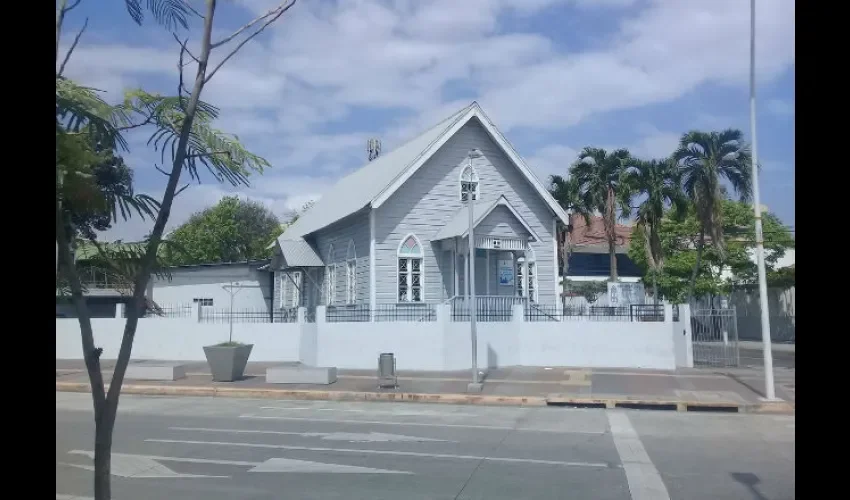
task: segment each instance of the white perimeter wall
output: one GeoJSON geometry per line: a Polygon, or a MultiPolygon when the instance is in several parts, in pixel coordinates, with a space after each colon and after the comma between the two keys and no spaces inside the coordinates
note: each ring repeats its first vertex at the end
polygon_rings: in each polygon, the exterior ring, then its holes
{"type": "MultiPolygon", "coordinates": [[[[203,347],[228,340],[229,324],[199,323],[196,319],[140,318],[133,345],[132,360],[170,360],[205,361],[203,347]]],[[[235,341],[254,344],[250,361],[297,361],[299,357],[300,325],[293,323],[235,323],[233,337],[235,341]]],[[[99,318],[92,320],[95,341],[95,345],[103,348],[102,359],[117,359],[125,323],[124,319],[99,318]]],[[[77,319],[58,319],[56,323],[56,359],[82,359],[81,336],[77,319]]]]}
{"type": "MultiPolygon", "coordinates": [[[[523,322],[522,306],[515,306],[513,321],[478,323],[478,367],[523,366],[557,366],[635,368],[674,370],[678,366],[692,366],[689,321],[687,306],[680,306],[680,322],[673,323],[671,307],[666,306],[666,322],[580,321],[544,322],[523,322]]],[[[308,365],[344,368],[376,369],[379,353],[394,352],[400,370],[457,370],[471,368],[471,348],[469,323],[451,322],[448,306],[438,306],[436,322],[325,323],[323,306],[317,309],[317,323],[238,323],[234,325],[234,340],[255,344],[250,359],[254,361],[300,361],[308,365]]],[[[132,359],[205,361],[203,346],[228,340],[228,324],[199,323],[194,319],[141,318],[134,342],[132,359]]],[[[77,319],[56,319],[56,359],[82,359],[79,329],[77,319]]],[[[104,348],[103,359],[113,359],[117,356],[124,324],[123,319],[94,319],[95,345],[104,348]]]]}

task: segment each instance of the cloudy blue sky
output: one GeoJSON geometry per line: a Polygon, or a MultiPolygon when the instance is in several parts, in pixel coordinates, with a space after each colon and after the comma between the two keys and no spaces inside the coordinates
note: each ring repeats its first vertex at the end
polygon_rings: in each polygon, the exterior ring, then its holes
{"type": "MultiPolygon", "coordinates": [[[[627,147],[636,155],[649,158],[669,155],[684,130],[739,128],[748,135],[749,1],[737,0],[301,0],[272,27],[245,47],[212,79],[202,98],[222,108],[217,128],[237,134],[246,147],[270,160],[273,168],[236,191],[265,203],[279,215],[320,196],[336,179],[366,162],[365,139],[379,136],[386,151],[476,99],[541,178],[565,171],[583,146],[627,147]]],[[[124,89],[139,87],[172,95],[176,92],[178,47],[171,34],[149,20],[142,28],[133,23],[120,0],[84,0],[70,14],[62,45],[66,48],[86,16],[90,23],[65,72],[68,77],[106,92],[107,99],[118,100],[124,89]]],[[[761,181],[763,202],[789,226],[794,226],[794,122],[795,5],[793,0],[760,0],[757,13],[759,153],[763,167],[761,181]]],[[[174,227],[235,189],[207,177],[178,196],[169,226],[174,227]]],[[[146,133],[130,135],[131,152],[125,157],[136,173],[137,190],[160,195],[165,178],[152,167],[158,156],[145,146],[146,133]]],[[[273,0],[220,1],[214,39],[223,37],[276,4],[273,0]]],[[[137,239],[150,229],[146,222],[135,220],[117,225],[105,236],[110,239],[137,239]]],[[[225,46],[212,55],[215,62],[226,54],[225,46]]],[[[185,36],[198,36],[197,24],[185,36]]]]}

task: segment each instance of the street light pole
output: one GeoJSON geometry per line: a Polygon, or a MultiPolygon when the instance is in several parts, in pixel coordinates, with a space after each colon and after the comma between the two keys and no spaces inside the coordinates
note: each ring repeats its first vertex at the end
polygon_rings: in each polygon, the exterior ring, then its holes
{"type": "Polygon", "coordinates": [[[756,27],[755,18],[756,14],[755,5],[755,0],[751,0],[750,66],[750,119],[752,151],[752,173],[755,225],[756,247],[761,315],[761,320],[763,351],[766,390],[765,394],[768,401],[776,399],[775,394],[769,312],[764,255],[763,236],[758,173],[759,169],[757,149],[756,118],[756,106],[755,59],[755,33],[756,27]]]}
{"type": "MultiPolygon", "coordinates": [[[[470,325],[472,356],[472,383],[467,390],[481,391],[478,373],[477,354],[477,310],[475,284],[475,255],[474,232],[474,215],[473,211],[474,203],[474,198],[477,192],[477,185],[468,194],[468,209],[469,217],[468,240],[469,261],[468,283],[470,307],[470,325]]],[[[471,160],[469,160],[469,165],[471,168],[471,160]]]]}

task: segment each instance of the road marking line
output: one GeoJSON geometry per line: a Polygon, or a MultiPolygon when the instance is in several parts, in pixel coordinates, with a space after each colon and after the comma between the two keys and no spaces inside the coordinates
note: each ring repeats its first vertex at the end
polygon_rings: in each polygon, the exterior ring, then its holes
{"type": "MultiPolygon", "coordinates": [[[[110,470],[111,474],[118,477],[137,478],[229,478],[229,476],[188,474],[178,473],[161,464],[154,459],[143,455],[113,453],[110,470]]],[[[94,465],[59,462],[59,464],[86,470],[94,471],[94,465]]],[[[94,459],[94,451],[72,450],[69,454],[82,455],[94,459]]]]}
{"type": "Polygon", "coordinates": [[[492,426],[465,424],[444,424],[417,422],[405,422],[362,420],[338,419],[320,419],[300,417],[268,416],[248,414],[239,415],[239,418],[249,419],[270,420],[302,421],[317,422],[381,425],[413,426],[434,427],[459,428],[465,428],[489,430],[505,430],[521,432],[533,432],[567,434],[582,434],[601,435],[606,434],[606,431],[566,430],[530,429],[522,429],[506,426],[492,426]]]}
{"type": "Polygon", "coordinates": [[[620,457],[626,476],[632,500],[670,500],[668,492],[658,471],[650,459],[626,413],[618,411],[608,411],[607,414],[614,443],[620,457]]]}
{"type": "MultiPolygon", "coordinates": [[[[281,458],[274,458],[261,462],[191,458],[185,457],[176,457],[114,453],[112,457],[122,457],[139,461],[146,461],[153,462],[162,467],[157,461],[225,465],[252,467],[248,472],[323,473],[370,473],[393,474],[413,474],[413,472],[378,469],[364,467],[281,458]]],[[[92,457],[94,452],[82,450],[73,450],[68,453],[92,457]]],[[[182,477],[205,477],[228,478],[231,476],[199,476],[185,475],[182,477]]],[[[153,476],[137,476],[130,477],[155,477],[153,476]]],[[[65,464],[76,466],[76,464],[65,464]]]]}
{"type": "Polygon", "coordinates": [[[573,462],[556,461],[533,459],[463,455],[443,454],[388,450],[350,449],[340,448],[306,447],[259,443],[248,443],[186,440],[154,439],[145,439],[145,442],[150,442],[172,444],[179,444],[224,446],[302,451],[383,455],[466,460],[505,462],[512,463],[522,463],[576,467],[603,468],[619,468],[619,466],[605,463],[573,462]]]}
{"type": "Polygon", "coordinates": [[[169,430],[246,434],[293,435],[307,437],[318,437],[323,440],[336,441],[363,442],[457,442],[447,440],[373,432],[367,433],[357,433],[335,432],[330,433],[312,432],[297,432],[245,429],[198,428],[192,427],[169,427],[169,430]]]}

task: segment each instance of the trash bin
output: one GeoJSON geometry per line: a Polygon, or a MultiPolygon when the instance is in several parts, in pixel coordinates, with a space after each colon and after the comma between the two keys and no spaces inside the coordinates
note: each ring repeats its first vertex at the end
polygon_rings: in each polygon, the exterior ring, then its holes
{"type": "Polygon", "coordinates": [[[397,388],[396,360],[393,353],[380,353],[378,361],[378,388],[397,388]]]}

